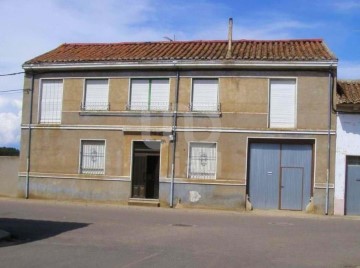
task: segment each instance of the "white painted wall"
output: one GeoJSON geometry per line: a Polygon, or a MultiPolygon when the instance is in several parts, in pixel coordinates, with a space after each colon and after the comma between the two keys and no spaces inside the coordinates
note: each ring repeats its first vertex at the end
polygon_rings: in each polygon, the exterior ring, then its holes
{"type": "Polygon", "coordinates": [[[360,114],[338,114],[337,119],[337,127],[336,150],[336,157],[335,178],[334,215],[344,215],[345,203],[346,164],[346,155],[360,156],[360,114]]]}

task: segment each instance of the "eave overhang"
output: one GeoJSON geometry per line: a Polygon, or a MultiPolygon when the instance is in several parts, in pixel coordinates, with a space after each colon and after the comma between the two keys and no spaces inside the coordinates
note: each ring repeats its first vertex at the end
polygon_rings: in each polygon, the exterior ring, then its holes
{"type": "Polygon", "coordinates": [[[163,69],[256,69],[260,68],[269,69],[282,69],[286,68],[297,69],[320,69],[337,68],[338,60],[326,61],[243,61],[225,60],[223,61],[165,61],[117,62],[70,62],[24,64],[22,68],[26,71],[35,70],[83,70],[106,69],[156,69],[154,68],[163,69]]]}

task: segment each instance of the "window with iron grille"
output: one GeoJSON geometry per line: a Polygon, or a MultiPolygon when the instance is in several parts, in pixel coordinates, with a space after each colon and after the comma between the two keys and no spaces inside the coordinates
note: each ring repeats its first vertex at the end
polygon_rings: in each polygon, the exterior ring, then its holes
{"type": "Polygon", "coordinates": [[[189,178],[204,179],[215,179],[216,177],[217,156],[217,152],[216,143],[194,143],[190,143],[189,160],[189,169],[188,174],[189,178]]]}
{"type": "Polygon", "coordinates": [[[84,110],[92,111],[96,111],[109,110],[109,102],[108,98],[109,94],[109,86],[108,79],[87,79],[85,82],[85,91],[84,102],[82,108],[84,110]]]}
{"type": "Polygon", "coordinates": [[[296,122],[296,79],[270,79],[270,113],[269,124],[270,128],[295,128],[296,122]]]}
{"type": "Polygon", "coordinates": [[[166,111],[170,110],[169,103],[169,93],[170,95],[169,79],[131,79],[131,87],[130,100],[128,105],[128,109],[131,110],[148,111],[146,110],[155,111],[166,111]]]}
{"type": "Polygon", "coordinates": [[[81,162],[80,173],[84,174],[88,174],[99,175],[105,174],[105,141],[101,140],[82,140],[81,143],[81,162]]]}
{"type": "Polygon", "coordinates": [[[61,122],[62,105],[63,93],[63,81],[59,79],[45,79],[41,81],[40,104],[40,116],[39,120],[41,124],[60,124],[61,122]]]}
{"type": "Polygon", "coordinates": [[[219,105],[218,96],[218,79],[193,79],[192,92],[192,98],[190,110],[193,111],[220,111],[219,105]]]}

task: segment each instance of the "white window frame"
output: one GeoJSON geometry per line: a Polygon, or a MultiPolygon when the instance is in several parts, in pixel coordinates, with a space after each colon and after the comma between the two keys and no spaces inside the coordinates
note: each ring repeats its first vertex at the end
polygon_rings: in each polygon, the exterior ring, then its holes
{"type": "Polygon", "coordinates": [[[191,80],[191,85],[190,104],[190,111],[195,112],[219,112],[220,110],[220,96],[219,92],[220,88],[220,79],[219,77],[213,78],[215,77],[192,77],[191,80]],[[206,106],[204,106],[204,109],[199,109],[195,108],[194,110],[194,103],[193,99],[194,95],[194,81],[200,81],[203,80],[212,80],[217,81],[217,101],[215,109],[206,109],[206,106]]]}
{"type": "Polygon", "coordinates": [[[135,78],[130,78],[129,85],[128,102],[127,109],[131,111],[153,111],[166,112],[170,110],[170,95],[171,91],[170,86],[170,78],[163,77],[149,78],[137,77],[135,78]],[[166,103],[166,107],[164,104],[163,108],[159,108],[157,109],[152,107],[151,85],[153,80],[160,80],[167,81],[168,89],[168,99],[166,103]],[[147,81],[148,87],[148,100],[146,104],[142,107],[141,108],[141,104],[137,105],[132,104],[137,102],[132,102],[132,85],[134,80],[140,80],[147,81]],[[135,108],[132,107],[133,105],[135,108]]]}
{"type": "Polygon", "coordinates": [[[80,139],[79,154],[79,166],[78,173],[81,174],[98,176],[105,175],[106,173],[106,146],[106,140],[104,139],[80,139]],[[103,169],[102,171],[97,173],[95,172],[84,172],[83,165],[83,144],[87,142],[103,142],[104,146],[104,152],[103,169]]]}
{"type": "Polygon", "coordinates": [[[268,79],[268,119],[267,117],[268,123],[268,128],[291,129],[296,129],[297,127],[297,111],[298,107],[297,103],[298,93],[298,78],[296,77],[271,77],[269,78],[268,79]],[[294,102],[294,124],[293,126],[285,127],[272,126],[271,123],[271,81],[273,80],[294,81],[295,83],[295,90],[294,95],[295,93],[294,102]]]}
{"type": "Polygon", "coordinates": [[[188,179],[211,180],[215,180],[217,179],[217,175],[218,157],[218,143],[216,142],[210,142],[196,141],[192,141],[188,143],[188,152],[187,173],[187,177],[188,179]],[[190,160],[191,154],[191,148],[192,144],[208,144],[215,145],[215,150],[216,154],[215,161],[215,170],[214,175],[213,177],[209,177],[209,175],[202,177],[193,178],[190,171],[191,165],[191,158],[190,160]]]}
{"type": "Polygon", "coordinates": [[[62,78],[41,78],[39,82],[39,86],[38,107],[38,111],[37,122],[40,124],[61,124],[62,118],[63,103],[64,85],[64,79],[62,78]],[[42,122],[42,118],[43,110],[44,110],[42,106],[43,88],[43,81],[61,81],[62,85],[61,104],[60,116],[54,120],[54,122],[48,121],[50,122],[42,122]]]}
{"type": "Polygon", "coordinates": [[[83,101],[81,106],[82,110],[87,111],[108,111],[109,109],[109,103],[110,79],[108,78],[85,78],[83,82],[83,101]],[[95,81],[97,80],[102,80],[107,82],[107,100],[104,102],[95,103],[91,102],[94,104],[87,104],[87,82],[90,81],[95,81]]]}

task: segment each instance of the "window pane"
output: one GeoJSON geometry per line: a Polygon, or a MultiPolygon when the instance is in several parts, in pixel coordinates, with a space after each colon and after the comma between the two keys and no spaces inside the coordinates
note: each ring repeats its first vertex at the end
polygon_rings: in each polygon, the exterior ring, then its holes
{"type": "Polygon", "coordinates": [[[161,79],[155,79],[151,80],[151,92],[150,109],[153,110],[165,111],[169,110],[169,94],[170,90],[169,85],[169,80],[161,79]]]}
{"type": "Polygon", "coordinates": [[[131,91],[130,106],[130,110],[148,110],[149,106],[149,80],[143,79],[132,79],[131,82],[131,91]]]}
{"type": "Polygon", "coordinates": [[[192,104],[192,110],[195,111],[218,111],[218,79],[193,79],[193,83],[192,104]]]}
{"type": "Polygon", "coordinates": [[[84,109],[87,110],[108,110],[109,105],[108,98],[109,87],[108,86],[108,80],[106,79],[99,79],[95,80],[91,79],[93,80],[86,80],[85,102],[84,109]]]}
{"type": "Polygon", "coordinates": [[[189,172],[189,178],[208,179],[215,179],[216,174],[217,156],[216,143],[191,143],[190,146],[189,172]]]}
{"type": "Polygon", "coordinates": [[[42,80],[41,96],[40,119],[40,123],[57,124],[61,123],[62,102],[63,94],[63,84],[62,80],[42,80]]]}
{"type": "Polygon", "coordinates": [[[296,99],[296,80],[271,80],[270,85],[270,127],[281,128],[295,128],[296,99]]]}

